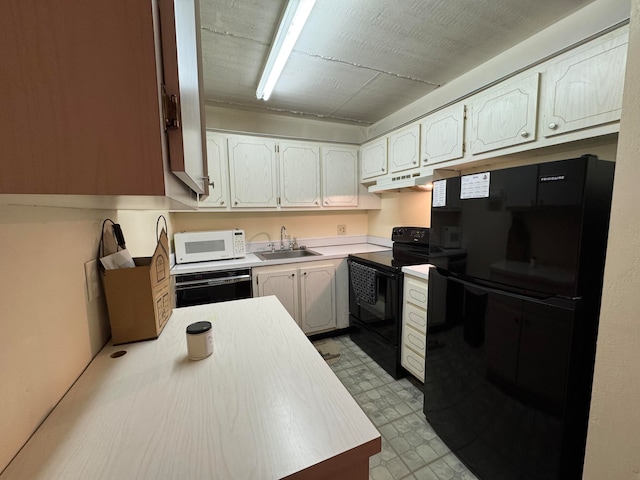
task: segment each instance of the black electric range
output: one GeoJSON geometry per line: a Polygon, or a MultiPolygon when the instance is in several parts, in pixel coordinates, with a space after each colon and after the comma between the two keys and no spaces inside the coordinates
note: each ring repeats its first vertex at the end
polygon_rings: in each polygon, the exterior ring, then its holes
{"type": "Polygon", "coordinates": [[[392,233],[393,246],[391,250],[350,255],[348,259],[349,271],[349,314],[351,339],[394,378],[402,378],[406,373],[400,364],[400,350],[403,286],[402,267],[412,265],[429,263],[429,229],[425,227],[393,227],[392,233]]]}

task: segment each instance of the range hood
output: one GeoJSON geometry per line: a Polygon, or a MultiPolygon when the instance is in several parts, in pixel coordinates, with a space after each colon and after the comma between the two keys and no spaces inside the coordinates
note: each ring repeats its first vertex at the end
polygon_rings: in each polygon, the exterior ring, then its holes
{"type": "Polygon", "coordinates": [[[412,174],[400,175],[386,179],[378,180],[376,184],[368,187],[368,191],[372,193],[377,193],[402,189],[422,190],[424,191],[431,190],[432,187],[433,175],[421,175],[417,173],[412,174]]]}

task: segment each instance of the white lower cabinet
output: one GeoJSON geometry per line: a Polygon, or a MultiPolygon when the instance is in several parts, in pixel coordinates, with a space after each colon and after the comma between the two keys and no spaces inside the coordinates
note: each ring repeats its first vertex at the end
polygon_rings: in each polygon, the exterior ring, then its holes
{"type": "Polygon", "coordinates": [[[336,302],[335,269],[333,261],[319,261],[292,264],[257,267],[253,269],[253,289],[255,297],[275,295],[295,320],[306,335],[336,329],[336,302]]]}
{"type": "Polygon", "coordinates": [[[423,383],[425,378],[425,369],[427,322],[427,312],[428,284],[427,280],[405,274],[404,279],[404,286],[402,322],[401,365],[423,383]]]}

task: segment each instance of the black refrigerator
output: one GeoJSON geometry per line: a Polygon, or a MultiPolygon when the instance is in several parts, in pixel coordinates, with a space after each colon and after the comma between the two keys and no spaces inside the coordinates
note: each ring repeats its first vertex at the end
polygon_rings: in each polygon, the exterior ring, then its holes
{"type": "Polygon", "coordinates": [[[430,262],[435,265],[429,277],[428,331],[424,392],[424,413],[437,434],[480,480],[578,480],[582,475],[613,182],[614,164],[587,154],[579,158],[485,172],[434,182],[430,237],[430,262]]]}

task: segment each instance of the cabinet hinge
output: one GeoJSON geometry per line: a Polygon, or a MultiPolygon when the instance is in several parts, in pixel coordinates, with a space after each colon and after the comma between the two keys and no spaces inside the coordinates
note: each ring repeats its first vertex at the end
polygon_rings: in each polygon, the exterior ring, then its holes
{"type": "Polygon", "coordinates": [[[277,205],[280,205],[281,203],[281,197],[277,197],[277,205]]]}
{"type": "Polygon", "coordinates": [[[178,105],[177,96],[173,94],[171,95],[167,94],[166,90],[164,85],[162,85],[162,103],[164,120],[165,132],[169,129],[180,128],[180,121],[178,117],[178,105]]]}
{"type": "Polygon", "coordinates": [[[276,153],[279,153],[279,146],[277,143],[274,148],[276,153]]]}

